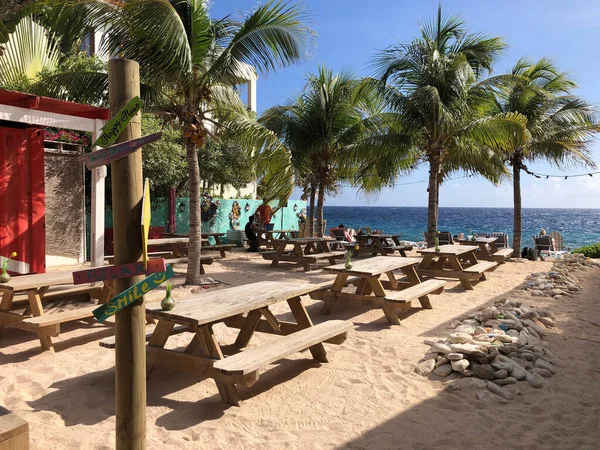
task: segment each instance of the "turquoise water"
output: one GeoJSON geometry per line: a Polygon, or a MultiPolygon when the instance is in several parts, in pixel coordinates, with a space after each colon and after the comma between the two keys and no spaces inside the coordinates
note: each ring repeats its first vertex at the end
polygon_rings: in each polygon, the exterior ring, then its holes
{"type": "MultiPolygon", "coordinates": [[[[427,207],[342,207],[326,206],[324,210],[324,216],[327,221],[327,229],[340,224],[357,229],[364,227],[381,230],[390,233],[402,233],[402,239],[413,241],[422,240],[427,223],[427,207]]],[[[565,246],[572,249],[585,245],[600,242],[600,209],[534,209],[523,209],[523,246],[532,246],[531,236],[544,228],[549,232],[556,231],[563,235],[565,246]]],[[[512,242],[513,232],[513,208],[439,208],[439,231],[449,231],[453,234],[463,233],[468,234],[469,227],[475,232],[509,232],[509,242],[512,242]]]]}

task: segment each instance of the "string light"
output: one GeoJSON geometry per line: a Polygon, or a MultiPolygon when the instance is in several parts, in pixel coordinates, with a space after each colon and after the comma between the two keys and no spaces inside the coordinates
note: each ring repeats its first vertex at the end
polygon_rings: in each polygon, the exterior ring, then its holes
{"type": "Polygon", "coordinates": [[[592,177],[596,174],[600,174],[600,171],[593,172],[589,173],[577,174],[564,176],[565,175],[557,175],[537,173],[529,170],[525,168],[522,169],[528,174],[535,177],[536,178],[540,178],[545,177],[543,178],[549,179],[550,177],[557,178],[564,178],[566,181],[568,178],[583,177],[587,176],[592,177]]]}

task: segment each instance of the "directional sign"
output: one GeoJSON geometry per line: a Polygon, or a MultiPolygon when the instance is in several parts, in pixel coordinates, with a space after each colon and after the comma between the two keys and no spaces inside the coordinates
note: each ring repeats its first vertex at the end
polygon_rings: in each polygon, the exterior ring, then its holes
{"type": "Polygon", "coordinates": [[[120,135],[130,121],[142,107],[142,101],[136,96],[130,101],[112,118],[106,123],[102,129],[103,130],[101,135],[95,142],[93,146],[107,147],[113,144],[120,135]]]}
{"type": "Polygon", "coordinates": [[[144,192],[142,204],[141,228],[142,232],[142,245],[144,266],[145,268],[148,261],[148,245],[149,233],[151,218],[150,186],[150,181],[147,177],[144,184],[144,192]]]}
{"type": "Polygon", "coordinates": [[[155,273],[122,292],[106,303],[100,306],[92,312],[99,322],[104,322],[105,320],[142,297],[142,296],[174,276],[174,272],[171,266],[167,264],[165,272],[155,273]]]}
{"type": "Polygon", "coordinates": [[[142,275],[162,272],[166,271],[165,260],[161,258],[155,259],[149,261],[145,271],[143,262],[139,262],[120,265],[106,266],[92,269],[73,272],[74,285],[123,278],[127,278],[138,275],[142,275]]]}
{"type": "Polygon", "coordinates": [[[89,170],[111,163],[133,152],[144,145],[156,141],[162,137],[162,133],[158,132],[147,136],[121,143],[96,151],[80,156],[77,160],[84,162],[89,170]]]}

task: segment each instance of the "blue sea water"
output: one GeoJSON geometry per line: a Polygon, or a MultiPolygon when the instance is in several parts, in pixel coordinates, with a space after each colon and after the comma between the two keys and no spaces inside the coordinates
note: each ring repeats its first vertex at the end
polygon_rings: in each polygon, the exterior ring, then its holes
{"type": "MultiPolygon", "coordinates": [[[[324,214],[328,229],[341,224],[356,229],[367,227],[391,233],[402,233],[402,239],[413,241],[423,240],[423,233],[427,225],[427,207],[374,207],[354,206],[350,207],[334,206],[324,206],[324,214]]],[[[532,246],[531,236],[540,232],[541,228],[545,228],[548,232],[557,231],[563,235],[565,246],[572,249],[585,245],[600,242],[600,209],[523,209],[523,232],[522,246],[532,246]]],[[[454,235],[463,232],[467,236],[469,228],[478,233],[499,232],[509,232],[509,242],[512,242],[513,232],[513,208],[482,208],[444,207],[439,209],[439,231],[449,231],[454,235]]]]}

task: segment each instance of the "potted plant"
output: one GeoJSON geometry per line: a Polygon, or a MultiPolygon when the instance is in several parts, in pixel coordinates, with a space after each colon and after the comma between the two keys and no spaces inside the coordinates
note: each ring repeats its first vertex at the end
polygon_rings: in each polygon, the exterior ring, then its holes
{"type": "Polygon", "coordinates": [[[175,306],[175,302],[173,298],[172,299],[172,294],[173,284],[167,281],[166,286],[166,293],[165,297],[161,302],[161,308],[166,311],[172,310],[175,306]]]}
{"type": "Polygon", "coordinates": [[[349,270],[353,267],[351,259],[354,251],[359,249],[359,245],[352,247],[347,250],[346,261],[344,267],[349,270]]]}
{"type": "Polygon", "coordinates": [[[7,273],[8,265],[9,261],[13,258],[17,256],[17,252],[12,252],[10,256],[7,258],[5,258],[2,264],[2,270],[0,273],[0,283],[4,284],[9,282],[11,278],[11,275],[7,273]]]}
{"type": "Polygon", "coordinates": [[[440,251],[439,240],[440,231],[436,231],[435,246],[435,251],[438,252],[440,251]]]}

